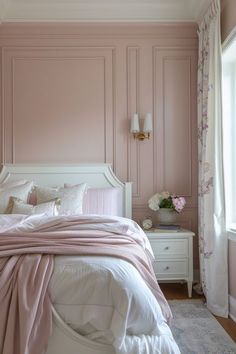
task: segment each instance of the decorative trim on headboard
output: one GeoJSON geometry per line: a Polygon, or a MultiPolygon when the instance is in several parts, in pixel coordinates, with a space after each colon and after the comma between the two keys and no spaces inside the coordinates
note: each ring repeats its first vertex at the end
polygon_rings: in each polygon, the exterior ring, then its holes
{"type": "Polygon", "coordinates": [[[77,184],[86,182],[91,187],[101,188],[108,187],[119,187],[123,189],[123,197],[122,204],[123,208],[122,212],[123,216],[130,218],[132,217],[132,203],[131,182],[122,183],[115,175],[110,164],[35,164],[3,164],[0,176],[0,183],[8,181],[12,181],[18,179],[25,179],[34,181],[37,184],[52,186],[59,185],[63,186],[66,183],[77,184]]]}

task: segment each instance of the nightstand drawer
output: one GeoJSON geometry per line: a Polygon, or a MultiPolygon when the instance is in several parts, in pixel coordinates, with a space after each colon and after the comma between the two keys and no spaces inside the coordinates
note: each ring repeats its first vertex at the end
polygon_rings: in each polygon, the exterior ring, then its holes
{"type": "Polygon", "coordinates": [[[188,275],[188,261],[186,260],[176,260],[174,261],[154,261],[153,267],[157,278],[158,280],[165,279],[171,279],[185,277],[188,275]]]}
{"type": "Polygon", "coordinates": [[[176,258],[177,257],[187,257],[188,255],[188,240],[186,239],[179,239],[175,240],[171,239],[166,240],[160,239],[158,240],[152,240],[151,243],[155,258],[162,257],[170,257],[172,256],[176,258]]]}

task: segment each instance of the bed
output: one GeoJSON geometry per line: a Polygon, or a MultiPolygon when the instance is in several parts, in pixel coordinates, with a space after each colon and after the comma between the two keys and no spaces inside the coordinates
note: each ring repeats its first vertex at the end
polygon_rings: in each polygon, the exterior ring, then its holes
{"type": "MultiPolygon", "coordinates": [[[[51,271],[44,294],[48,294],[50,309],[47,314],[40,314],[44,319],[44,339],[41,335],[42,329],[36,322],[32,336],[33,348],[28,350],[11,347],[11,338],[7,339],[2,349],[3,354],[43,354],[79,354],[178,354],[179,350],[167,322],[171,320],[168,305],[153,276],[151,269],[152,252],[148,239],[136,223],[131,220],[131,183],[122,183],[114,174],[109,164],[45,165],[10,164],[2,166],[0,177],[0,192],[13,188],[20,189],[17,185],[18,181],[25,184],[33,181],[33,185],[44,189],[55,187],[66,193],[70,190],[77,194],[76,186],[87,185],[83,195],[82,214],[67,215],[68,205],[64,204],[65,212],[60,215],[44,214],[31,195],[30,209],[39,207],[38,211],[26,216],[20,213],[22,206],[17,198],[13,200],[16,213],[0,215],[0,242],[1,260],[22,256],[29,257],[39,252],[42,257],[53,257],[46,261],[52,261],[51,271]],[[47,341],[45,351],[41,349],[42,339],[47,341]],[[52,326],[47,324],[47,318],[52,317],[52,326]],[[31,247],[28,242],[33,242],[31,247]]],[[[31,262],[20,279],[18,287],[26,291],[22,283],[27,276],[28,268],[32,279],[31,262]]],[[[48,201],[47,208],[56,208],[58,198],[48,201]]],[[[28,313],[34,313],[34,305],[28,305],[28,313]]],[[[6,318],[10,313],[7,308],[4,313],[6,318]]],[[[0,346],[4,340],[0,333],[0,346]]],[[[5,333],[0,323],[0,332],[5,333]]],[[[21,328],[25,327],[21,320],[21,328]]],[[[41,293],[43,288],[40,282],[41,293]]],[[[29,208],[28,203],[24,208],[29,208]]],[[[23,294],[27,297],[27,291],[23,294]]]]}

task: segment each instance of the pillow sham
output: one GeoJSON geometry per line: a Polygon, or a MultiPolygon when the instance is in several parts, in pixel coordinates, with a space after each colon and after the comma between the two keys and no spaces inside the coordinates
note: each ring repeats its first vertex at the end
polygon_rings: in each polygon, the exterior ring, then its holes
{"type": "Polygon", "coordinates": [[[60,202],[61,202],[59,198],[57,198],[48,202],[42,203],[35,206],[26,203],[20,199],[14,197],[10,197],[9,206],[8,206],[10,211],[11,208],[11,214],[22,214],[27,215],[40,214],[44,214],[48,216],[53,216],[58,215],[58,211],[60,206],[60,202]]]}
{"type": "Polygon", "coordinates": [[[18,198],[24,201],[25,202],[29,201],[28,200],[29,195],[33,187],[33,182],[26,182],[25,184],[19,185],[12,187],[0,190],[0,214],[7,213],[9,213],[8,208],[9,200],[11,196],[14,197],[18,198]]]}
{"type": "Polygon", "coordinates": [[[17,180],[2,182],[4,183],[0,183],[0,189],[1,191],[7,189],[21,185],[25,184],[28,181],[26,180],[21,180],[15,179],[17,180]]]}
{"type": "MultiPolygon", "coordinates": [[[[118,187],[109,187],[105,188],[87,188],[87,192],[84,196],[83,205],[83,214],[94,214],[103,215],[118,216],[122,214],[121,211],[122,207],[121,203],[122,199],[122,188],[118,187]]],[[[65,189],[72,186],[69,184],[64,184],[65,189]]]]}
{"type": "Polygon", "coordinates": [[[84,198],[83,209],[83,214],[93,214],[104,215],[117,216],[121,215],[121,203],[122,189],[118,187],[111,188],[89,188],[84,198]]]}
{"type": "Polygon", "coordinates": [[[82,214],[82,206],[83,202],[84,194],[86,190],[86,184],[85,183],[68,188],[55,188],[40,186],[35,186],[37,204],[49,201],[56,198],[61,198],[61,206],[59,211],[59,215],[65,215],[82,214]]]}

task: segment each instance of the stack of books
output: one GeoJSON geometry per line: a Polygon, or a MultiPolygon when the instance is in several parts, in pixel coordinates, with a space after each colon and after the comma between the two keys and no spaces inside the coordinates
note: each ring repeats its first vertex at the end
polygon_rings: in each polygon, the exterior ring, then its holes
{"type": "Polygon", "coordinates": [[[158,225],[157,225],[156,229],[163,230],[175,230],[177,231],[181,229],[180,225],[174,224],[160,224],[158,225]]]}

